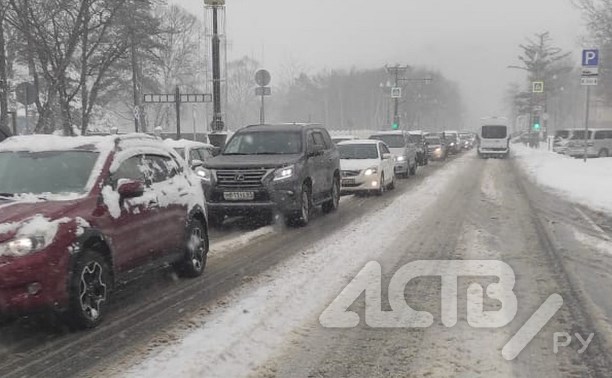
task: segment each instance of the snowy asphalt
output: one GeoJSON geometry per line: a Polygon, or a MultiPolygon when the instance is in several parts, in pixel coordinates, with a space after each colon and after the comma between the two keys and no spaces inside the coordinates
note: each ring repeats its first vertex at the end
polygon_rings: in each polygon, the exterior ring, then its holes
{"type": "MultiPolygon", "coordinates": [[[[564,201],[536,187],[528,181],[511,160],[478,160],[473,152],[444,164],[435,163],[421,170],[416,177],[398,182],[396,190],[382,197],[344,198],[339,212],[328,216],[318,215],[307,228],[287,229],[275,226],[259,228],[239,220],[210,234],[213,244],[205,278],[193,281],[178,280],[168,271],[163,270],[122,286],[115,296],[109,317],[100,328],[87,332],[72,333],[47,326],[38,319],[23,319],[0,325],[0,376],[100,376],[134,374],[133,367],[155,368],[155,353],[170,346],[180,347],[182,337],[203,327],[209,321],[207,316],[231,308],[230,292],[272,274],[273,269],[302,254],[314,244],[353,226],[359,230],[359,220],[388,207],[426,185],[431,176],[454,174],[453,178],[437,189],[433,203],[420,209],[415,203],[414,220],[395,224],[387,243],[383,243],[375,258],[383,267],[384,283],[401,265],[418,260],[502,260],[514,269],[517,280],[515,290],[518,300],[518,314],[513,322],[500,329],[475,329],[467,326],[465,293],[469,280],[460,280],[458,321],[456,327],[446,328],[440,322],[440,282],[426,277],[408,285],[407,299],[417,309],[430,311],[436,320],[432,327],[423,329],[379,329],[367,327],[363,321],[354,329],[327,329],[319,325],[318,316],[323,309],[313,308],[317,315],[311,316],[263,353],[232,356],[228,349],[238,347],[230,343],[219,361],[203,358],[201,363],[210,365],[182,373],[191,376],[231,376],[222,366],[239,361],[255,376],[335,377],[344,376],[609,376],[612,369],[608,356],[612,343],[612,300],[608,288],[612,278],[612,222],[609,216],[564,201]],[[503,346],[550,295],[556,293],[564,298],[564,306],[515,360],[506,362],[500,351],[503,346]],[[578,333],[585,338],[591,333],[596,334],[586,351],[579,354],[580,345],[574,336],[569,347],[553,351],[554,332],[578,333]]],[[[363,315],[362,297],[350,309],[363,315]]],[[[497,304],[484,302],[494,308],[497,304]]]]}

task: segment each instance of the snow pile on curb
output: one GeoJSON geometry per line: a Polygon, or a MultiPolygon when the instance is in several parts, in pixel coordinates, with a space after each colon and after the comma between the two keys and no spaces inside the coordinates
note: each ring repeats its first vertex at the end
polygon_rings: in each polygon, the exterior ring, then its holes
{"type": "Polygon", "coordinates": [[[211,315],[203,315],[197,323],[205,323],[201,328],[181,336],[179,343],[157,351],[145,361],[135,364],[120,375],[136,377],[178,376],[234,377],[247,375],[273,355],[282,351],[283,343],[288,340],[292,331],[310,321],[316,320],[322,311],[367,262],[375,260],[394,244],[398,235],[402,235],[440,195],[467,167],[469,159],[461,158],[437,172],[412,191],[399,197],[388,206],[361,218],[323,239],[244,286],[233,291],[228,297],[227,306],[214,308],[211,315]]]}
{"type": "Polygon", "coordinates": [[[544,150],[534,150],[521,145],[514,145],[513,150],[520,167],[527,173],[532,181],[539,185],[557,192],[573,201],[578,202],[593,209],[612,213],[612,158],[591,159],[585,164],[582,159],[576,159],[544,150]]]}

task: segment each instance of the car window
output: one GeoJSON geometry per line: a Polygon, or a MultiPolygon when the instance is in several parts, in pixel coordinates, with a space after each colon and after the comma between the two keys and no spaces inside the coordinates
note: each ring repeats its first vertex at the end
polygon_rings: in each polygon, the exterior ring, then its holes
{"type": "Polygon", "coordinates": [[[205,161],[213,157],[214,155],[212,149],[202,147],[197,149],[198,152],[202,161],[205,161]]]}
{"type": "Polygon", "coordinates": [[[335,145],[332,140],[330,135],[329,134],[326,130],[320,130],[322,136],[323,136],[326,149],[332,149],[335,145]]]}
{"type": "Polygon", "coordinates": [[[180,170],[179,166],[176,161],[171,158],[167,156],[159,155],[145,155],[145,163],[148,168],[151,175],[150,180],[154,183],[162,182],[170,179],[174,177],[178,174],[180,170]]]}
{"type": "Polygon", "coordinates": [[[322,146],[323,148],[327,149],[326,143],[322,133],[320,132],[314,132],[312,133],[313,141],[314,145],[318,146],[322,146]]]}
{"type": "Polygon", "coordinates": [[[605,139],[607,132],[605,131],[597,131],[596,133],[595,131],[594,139],[597,140],[601,140],[605,139]]]}
{"type": "Polygon", "coordinates": [[[116,171],[112,173],[112,181],[113,187],[117,188],[117,184],[120,179],[125,179],[146,182],[145,172],[142,155],[136,155],[122,162],[116,171]]]}
{"type": "Polygon", "coordinates": [[[198,150],[196,149],[191,149],[189,153],[189,162],[191,162],[194,160],[203,160],[198,150]]]}

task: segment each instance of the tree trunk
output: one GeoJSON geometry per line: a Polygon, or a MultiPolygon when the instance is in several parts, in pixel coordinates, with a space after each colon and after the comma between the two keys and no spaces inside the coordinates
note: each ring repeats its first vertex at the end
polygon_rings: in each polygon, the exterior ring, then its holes
{"type": "Polygon", "coordinates": [[[8,105],[9,89],[7,74],[6,57],[6,43],[4,33],[4,27],[6,11],[3,4],[0,10],[0,133],[7,134],[7,131],[11,130],[9,123],[8,105]]]}

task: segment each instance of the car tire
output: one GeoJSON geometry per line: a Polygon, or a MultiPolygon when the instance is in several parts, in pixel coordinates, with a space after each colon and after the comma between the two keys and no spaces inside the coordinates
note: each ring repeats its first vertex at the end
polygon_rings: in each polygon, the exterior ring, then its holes
{"type": "Polygon", "coordinates": [[[417,165],[416,160],[414,164],[414,165],[409,168],[409,174],[410,176],[414,176],[416,174],[417,170],[417,165]]]}
{"type": "Polygon", "coordinates": [[[381,196],[383,195],[385,190],[385,186],[384,182],[385,180],[384,173],[381,173],[379,185],[379,188],[375,191],[375,195],[377,196],[381,196]]]}
{"type": "Polygon", "coordinates": [[[609,157],[609,153],[607,149],[601,149],[598,154],[599,159],[600,158],[604,158],[609,157]]]}
{"type": "Polygon", "coordinates": [[[323,203],[322,208],[323,213],[327,214],[333,212],[337,210],[339,206],[340,196],[340,180],[338,176],[334,176],[334,180],[331,191],[330,196],[331,194],[331,198],[328,202],[323,203]]]}
{"type": "Polygon", "coordinates": [[[100,324],[104,319],[112,288],[112,276],[111,269],[106,258],[99,253],[93,250],[86,250],[76,257],[76,261],[73,268],[69,286],[69,307],[66,314],[67,318],[67,324],[74,329],[89,329],[94,328],[100,324]]]}
{"type": "Polygon", "coordinates": [[[194,278],[201,276],[205,269],[207,261],[207,255],[209,251],[209,241],[207,229],[203,223],[196,219],[191,219],[186,228],[186,236],[185,245],[183,246],[184,254],[182,260],[176,263],[175,266],[177,272],[181,277],[194,278]]]}
{"type": "Polygon", "coordinates": [[[390,190],[394,190],[395,188],[395,176],[393,176],[393,178],[390,184],[388,185],[387,189],[390,190]]]}
{"type": "Polygon", "coordinates": [[[302,187],[302,191],[300,199],[300,209],[295,213],[289,215],[286,222],[288,226],[295,227],[304,227],[309,223],[312,210],[312,196],[310,186],[305,183],[302,187]]]}

